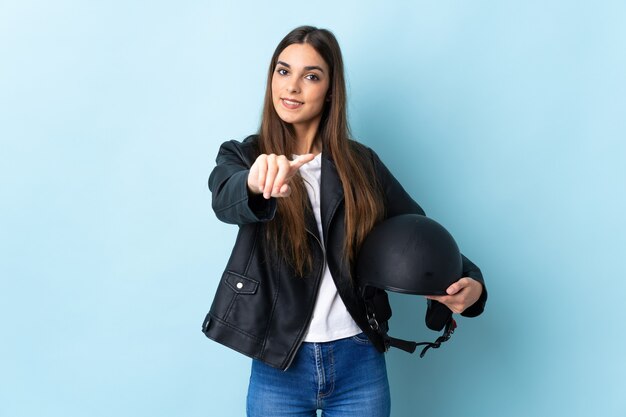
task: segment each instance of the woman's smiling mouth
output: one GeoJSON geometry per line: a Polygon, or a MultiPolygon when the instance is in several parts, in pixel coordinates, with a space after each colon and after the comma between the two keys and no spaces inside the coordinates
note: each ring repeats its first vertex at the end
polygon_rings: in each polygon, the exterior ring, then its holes
{"type": "Polygon", "coordinates": [[[286,107],[288,109],[296,109],[302,106],[304,103],[297,101],[284,98],[281,98],[281,101],[284,107],[286,107]]]}

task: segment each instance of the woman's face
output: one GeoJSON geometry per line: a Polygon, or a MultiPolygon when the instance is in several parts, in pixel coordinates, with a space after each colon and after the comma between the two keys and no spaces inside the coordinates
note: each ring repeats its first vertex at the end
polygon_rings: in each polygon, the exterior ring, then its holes
{"type": "Polygon", "coordinates": [[[307,130],[311,127],[317,128],[319,124],[329,88],[330,76],[328,66],[324,60],[310,44],[303,44],[293,44],[285,48],[280,54],[272,78],[272,98],[274,107],[279,116],[284,122],[293,124],[297,131],[307,130]]]}

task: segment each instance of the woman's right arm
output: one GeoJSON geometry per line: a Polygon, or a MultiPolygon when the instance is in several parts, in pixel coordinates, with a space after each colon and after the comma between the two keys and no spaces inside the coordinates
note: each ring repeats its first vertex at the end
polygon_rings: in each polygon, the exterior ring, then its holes
{"type": "Polygon", "coordinates": [[[212,206],[218,219],[227,223],[242,225],[249,223],[269,221],[273,219],[276,211],[276,198],[282,198],[289,197],[291,190],[289,184],[290,179],[296,174],[301,166],[314,158],[313,154],[300,155],[292,161],[281,155],[260,155],[255,151],[256,147],[251,140],[247,140],[242,143],[235,141],[229,141],[222,144],[216,159],[217,164],[209,178],[209,187],[212,193],[212,206]]]}
{"type": "Polygon", "coordinates": [[[212,207],[218,219],[226,223],[241,225],[250,223],[270,221],[274,217],[276,210],[276,202],[275,198],[265,199],[262,194],[256,194],[251,192],[248,187],[248,175],[257,155],[254,151],[255,145],[249,141],[239,142],[234,140],[225,142],[221,145],[216,160],[216,165],[210,175],[208,183],[212,196],[212,207]]]}

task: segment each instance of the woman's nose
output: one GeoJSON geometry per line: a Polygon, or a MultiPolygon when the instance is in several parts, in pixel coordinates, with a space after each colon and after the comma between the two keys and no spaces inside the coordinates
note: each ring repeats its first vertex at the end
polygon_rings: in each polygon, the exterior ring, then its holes
{"type": "Polygon", "coordinates": [[[290,80],[290,82],[288,82],[286,86],[289,93],[296,93],[300,92],[300,87],[296,81],[290,80]]]}

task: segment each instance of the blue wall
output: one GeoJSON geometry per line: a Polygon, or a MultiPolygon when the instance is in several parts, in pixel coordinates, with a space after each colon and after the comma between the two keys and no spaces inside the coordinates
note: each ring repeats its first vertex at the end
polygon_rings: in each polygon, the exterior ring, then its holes
{"type": "MultiPolygon", "coordinates": [[[[292,28],[305,23],[333,29],[343,48],[349,84],[353,136],[373,147],[428,214],[445,224],[457,238],[464,252],[482,267],[491,294],[487,310],[479,319],[462,319],[451,343],[421,359],[394,350],[387,355],[393,398],[393,416],[626,416],[623,376],[626,371],[623,303],[626,281],[622,276],[626,247],[626,53],[626,7],[623,2],[519,1],[515,2],[457,1],[340,2],[323,0],[311,3],[115,1],[5,1],[0,4],[0,401],[1,416],[221,416],[243,416],[250,360],[205,338],[199,330],[237,231],[213,216],[206,181],[220,142],[253,133],[258,125],[267,63],[278,40],[292,28]]],[[[394,295],[394,334],[429,341],[438,335],[423,326],[424,303],[413,297],[394,295]]]]}

